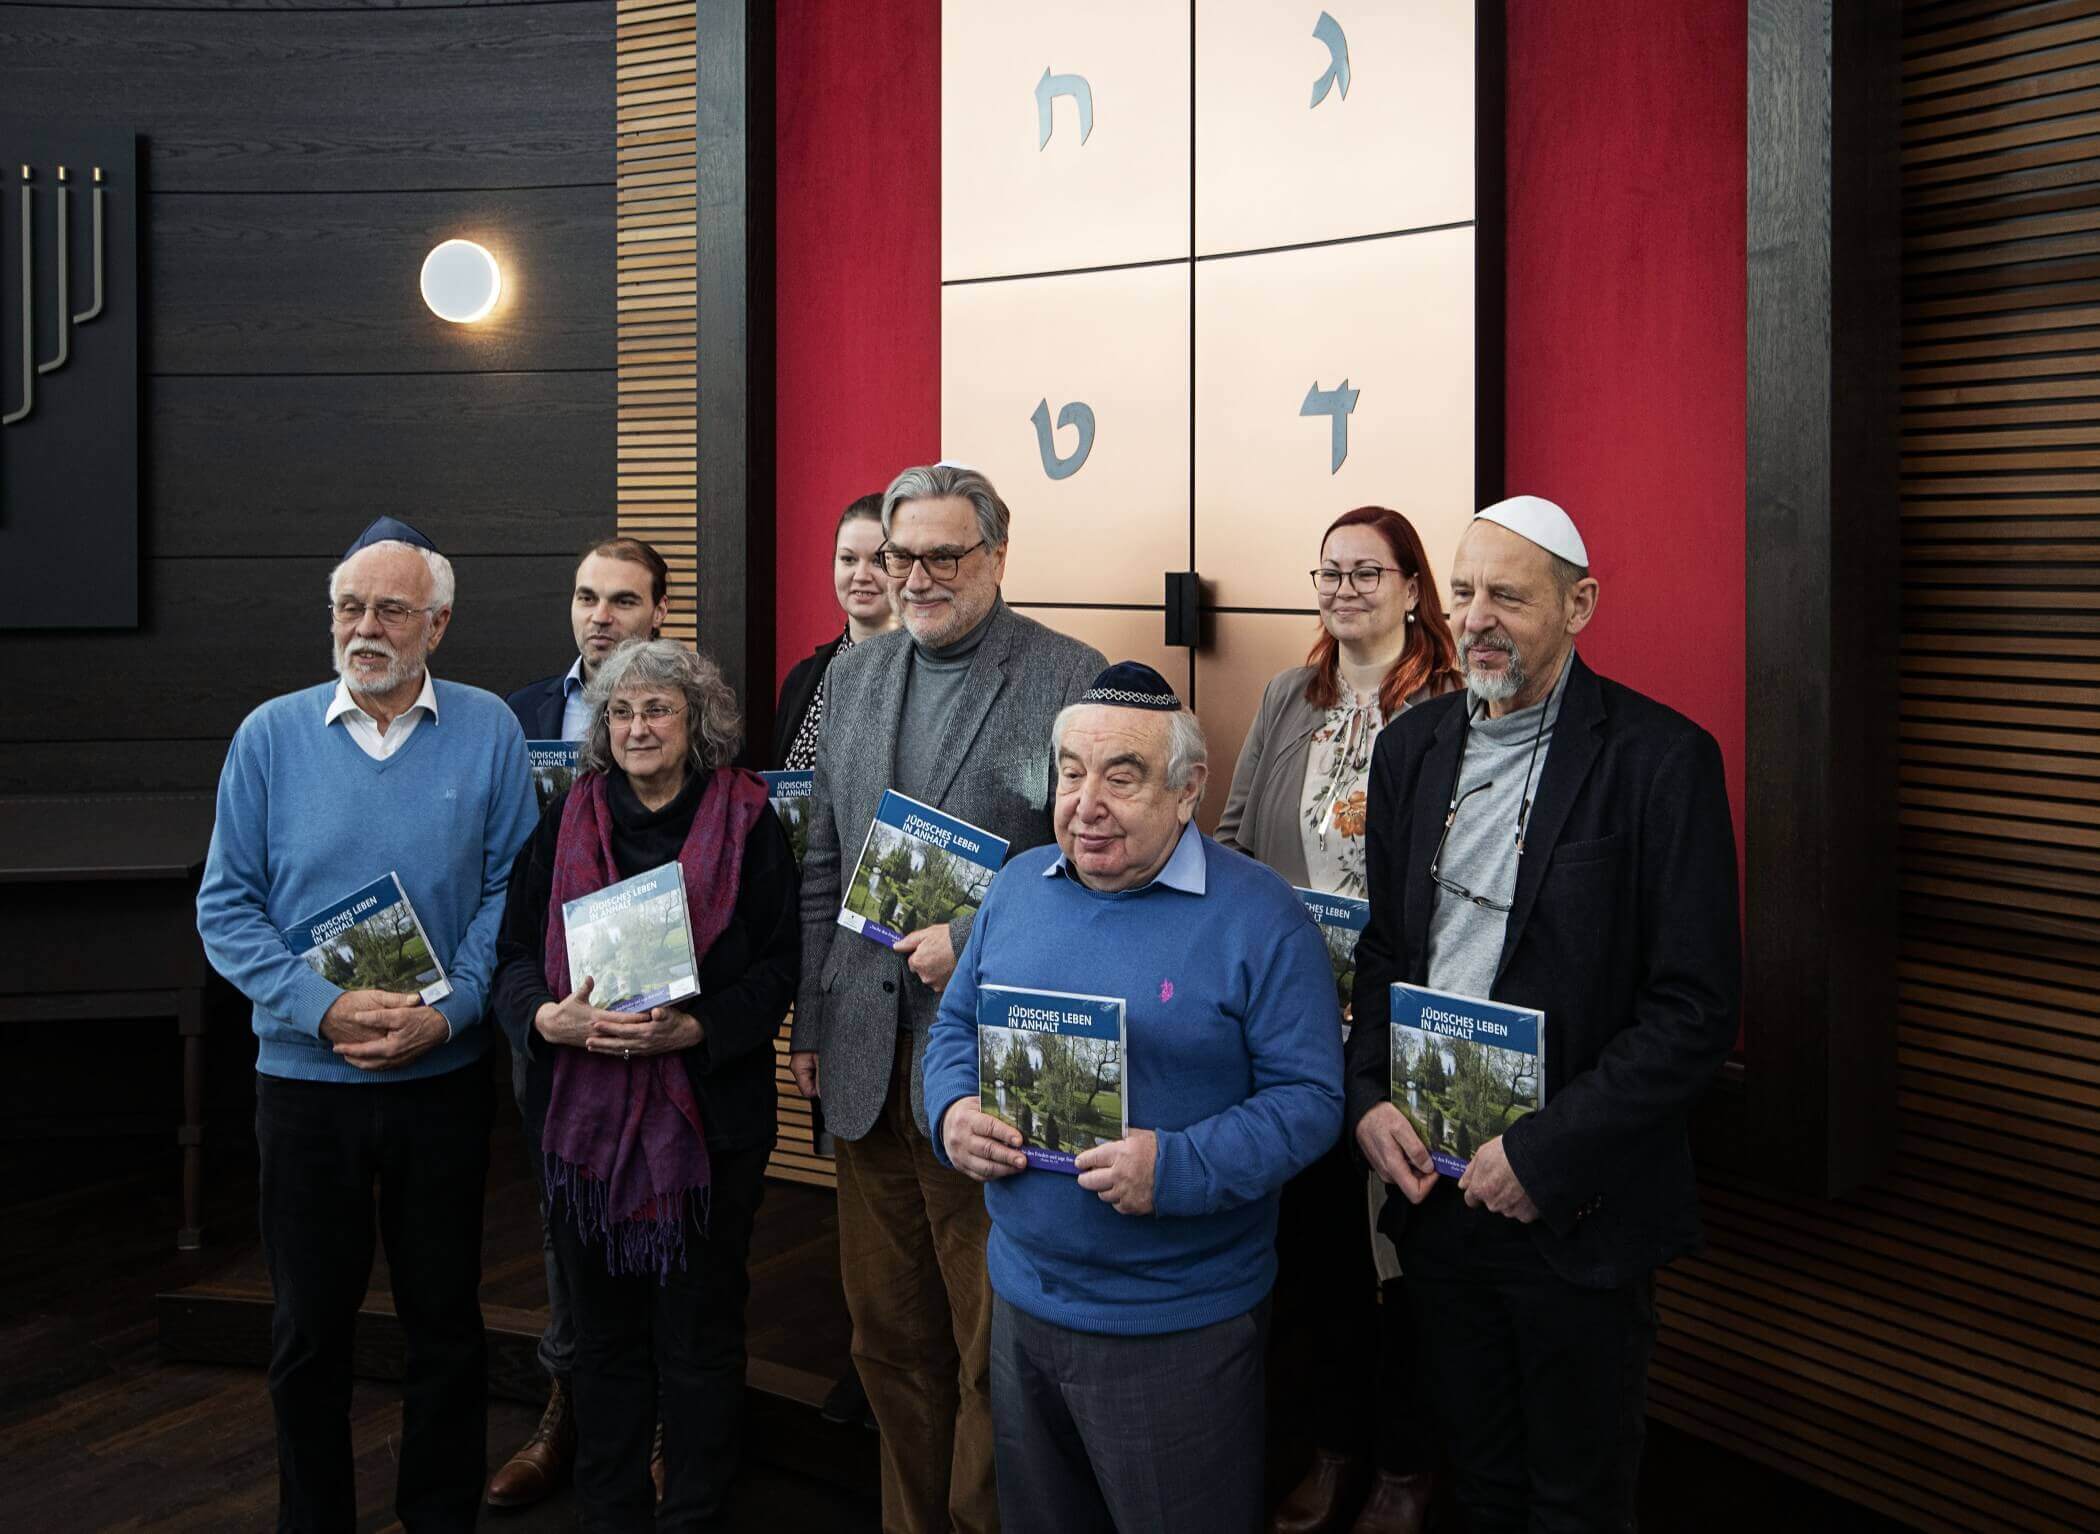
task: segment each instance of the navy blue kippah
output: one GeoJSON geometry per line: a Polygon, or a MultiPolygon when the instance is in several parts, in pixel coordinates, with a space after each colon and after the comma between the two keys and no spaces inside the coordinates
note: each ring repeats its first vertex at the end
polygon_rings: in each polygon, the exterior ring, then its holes
{"type": "Polygon", "coordinates": [[[381,516],[369,524],[346,549],[343,557],[347,559],[359,551],[380,542],[397,541],[436,553],[436,547],[426,535],[411,525],[391,516],[381,516]]]}
{"type": "Polygon", "coordinates": [[[1161,674],[1147,665],[1134,661],[1123,661],[1111,665],[1098,675],[1079,701],[1088,704],[1099,704],[1169,712],[1180,711],[1182,702],[1161,674]]]}

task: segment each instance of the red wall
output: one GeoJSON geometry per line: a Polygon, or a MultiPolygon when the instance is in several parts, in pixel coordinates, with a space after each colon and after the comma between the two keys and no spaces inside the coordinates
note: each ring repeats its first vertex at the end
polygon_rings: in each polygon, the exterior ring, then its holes
{"type": "Polygon", "coordinates": [[[777,651],[779,675],[844,625],[828,581],[833,528],[838,512],[857,495],[882,489],[900,468],[939,456],[940,29],[938,0],[782,0],[777,9],[777,651]]]}
{"type": "MultiPolygon", "coordinates": [[[[1583,652],[1600,670],[1684,709],[1719,737],[1740,806],[1744,707],[1744,264],[1746,19],[1741,0],[1508,0],[1507,487],[1560,500],[1583,527],[1605,595],[1583,652]]],[[[779,659],[781,673],[840,624],[827,579],[831,522],[847,500],[939,451],[939,0],[783,1],[779,26],[779,659]]]]}
{"type": "Polygon", "coordinates": [[[1565,505],[1582,529],[1602,586],[1599,614],[1581,649],[1597,670],[1673,704],[1711,730],[1722,744],[1740,835],[1745,701],[1745,207],[1747,16],[1740,0],[1508,0],[1506,478],[1509,493],[1540,493],[1565,505]]]}

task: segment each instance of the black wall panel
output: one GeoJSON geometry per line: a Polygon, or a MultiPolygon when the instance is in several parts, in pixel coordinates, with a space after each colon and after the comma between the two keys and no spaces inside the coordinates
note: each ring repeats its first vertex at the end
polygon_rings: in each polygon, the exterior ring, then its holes
{"type": "Polygon", "coordinates": [[[614,0],[471,4],[15,4],[0,0],[0,97],[9,112],[55,120],[117,112],[136,125],[145,149],[141,627],[136,633],[0,633],[0,792],[211,788],[230,732],[258,701],[331,675],[323,602],[326,572],[357,529],[382,511],[415,520],[454,558],[459,590],[454,625],[432,668],[442,677],[504,690],[567,664],[566,593],[573,550],[614,525],[614,0]],[[423,253],[451,235],[480,239],[505,263],[505,303],[480,326],[449,326],[427,312],[416,288],[423,253]],[[82,700],[118,700],[89,715],[82,700]]]}

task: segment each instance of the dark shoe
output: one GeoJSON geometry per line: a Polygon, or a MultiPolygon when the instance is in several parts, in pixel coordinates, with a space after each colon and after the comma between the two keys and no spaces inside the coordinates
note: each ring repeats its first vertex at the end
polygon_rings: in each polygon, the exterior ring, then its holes
{"type": "Polygon", "coordinates": [[[655,1428],[649,1471],[654,1490],[655,1502],[660,1506],[665,1497],[666,1477],[664,1454],[664,1431],[660,1419],[655,1428]]]}
{"type": "Polygon", "coordinates": [[[1365,1476],[1361,1461],[1317,1448],[1306,1474],[1272,1514],[1268,1526],[1269,1534],[1327,1534],[1340,1529],[1363,1493],[1365,1476]]]}
{"type": "Polygon", "coordinates": [[[1370,1494],[1348,1534],[1423,1534],[1434,1485],[1433,1473],[1427,1471],[1399,1476],[1382,1470],[1377,1473],[1370,1494]]]}
{"type": "Polygon", "coordinates": [[[539,1424],[527,1441],[499,1468],[488,1484],[486,1499],[491,1506],[503,1508],[526,1507],[542,1501],[559,1488],[569,1477],[575,1453],[575,1429],[568,1396],[562,1381],[556,1380],[539,1424]]]}
{"type": "Polygon", "coordinates": [[[840,1424],[860,1422],[870,1415],[869,1402],[855,1368],[850,1365],[836,1381],[820,1406],[820,1415],[824,1421],[840,1424]]]}

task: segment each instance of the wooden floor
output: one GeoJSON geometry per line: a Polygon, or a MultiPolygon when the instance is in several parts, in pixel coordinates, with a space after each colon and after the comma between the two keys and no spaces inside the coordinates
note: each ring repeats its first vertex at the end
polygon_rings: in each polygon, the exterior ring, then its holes
{"type": "MultiPolygon", "coordinates": [[[[155,1296],[192,1285],[248,1292],[261,1275],[254,1248],[254,1167],[230,1151],[215,1152],[208,1181],[206,1251],[181,1255],[171,1249],[176,1207],[167,1159],[124,1142],[98,1153],[67,1146],[64,1182],[43,1188],[53,1174],[43,1153],[0,1144],[7,1252],[0,1291],[0,1530],[56,1534],[109,1530],[225,1534],[271,1527],[277,1490],[269,1406],[258,1369],[171,1360],[159,1340],[155,1296]]],[[[752,1393],[749,1458],[735,1527],[771,1534],[849,1534],[878,1527],[873,1435],[822,1423],[805,1402],[844,1360],[848,1329],[838,1290],[835,1230],[828,1192],[774,1184],[762,1209],[754,1248],[750,1338],[755,1370],[770,1386],[752,1393]]],[[[1893,1534],[1900,1526],[1652,1422],[1640,1513],[1648,1530],[1735,1534],[1804,1529],[1893,1534]]],[[[485,1298],[491,1317],[529,1315],[541,1300],[535,1214],[519,1160],[501,1134],[490,1181],[485,1298]]],[[[362,1533],[398,1528],[389,1509],[399,1411],[394,1388],[361,1381],[352,1405],[362,1533]]],[[[529,1433],[539,1410],[528,1369],[492,1402],[489,1447],[494,1464],[529,1433]]],[[[484,1528],[518,1534],[574,1528],[574,1511],[565,1494],[533,1511],[485,1515],[484,1528]]],[[[373,1300],[384,1297],[384,1271],[374,1275],[373,1300]]],[[[1279,1463],[1271,1480],[1288,1481],[1290,1467],[1279,1463]]]]}

